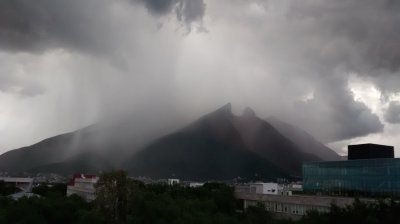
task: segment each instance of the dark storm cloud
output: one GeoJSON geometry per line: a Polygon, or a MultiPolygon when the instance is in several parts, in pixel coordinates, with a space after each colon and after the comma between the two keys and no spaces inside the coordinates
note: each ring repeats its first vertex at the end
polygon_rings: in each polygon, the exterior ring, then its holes
{"type": "MultiPolygon", "coordinates": [[[[116,26],[126,26],[114,21],[112,8],[113,4],[121,4],[128,3],[128,0],[115,1],[97,0],[72,0],[68,1],[62,0],[2,0],[0,3],[0,48],[4,50],[15,51],[20,51],[40,53],[48,49],[61,47],[76,50],[85,51],[96,54],[109,53],[113,51],[113,48],[118,41],[118,37],[113,34],[121,32],[116,26]]],[[[205,5],[202,0],[130,0],[135,2],[139,2],[145,5],[152,14],[162,15],[170,13],[176,13],[178,19],[190,28],[191,23],[201,19],[204,14],[205,9],[205,5]]]]}
{"type": "Polygon", "coordinates": [[[369,70],[386,69],[392,72],[398,71],[400,67],[400,14],[398,13],[400,9],[400,2],[395,0],[384,0],[380,1],[370,0],[327,1],[326,1],[319,0],[315,1],[295,1],[291,2],[291,9],[288,14],[292,19],[313,23],[320,34],[327,37],[326,43],[329,44],[330,40],[338,39],[347,40],[353,44],[348,50],[357,50],[357,55],[342,50],[340,57],[336,58],[332,57],[330,59],[334,60],[338,59],[347,64],[350,68],[364,72],[369,70]],[[361,68],[362,63],[365,67],[361,68]]]}
{"type": "Polygon", "coordinates": [[[297,122],[303,127],[307,129],[323,142],[331,142],[365,136],[369,134],[378,133],[382,132],[384,129],[384,124],[380,121],[379,117],[375,114],[362,102],[354,100],[353,94],[344,83],[335,86],[334,83],[324,83],[324,84],[317,86],[313,93],[314,98],[307,101],[299,101],[293,109],[291,116],[296,118],[297,122]]]}
{"type": "Polygon", "coordinates": [[[177,2],[176,0],[133,0],[135,1],[143,3],[150,12],[155,14],[157,15],[161,15],[165,14],[170,13],[177,2]]]}
{"type": "Polygon", "coordinates": [[[373,114],[369,108],[364,104],[360,102],[354,101],[352,93],[346,87],[342,80],[332,79],[329,82],[321,83],[314,93],[314,99],[304,102],[298,103],[297,108],[298,118],[300,118],[302,125],[309,128],[319,139],[326,142],[330,142],[364,136],[373,133],[379,133],[383,131],[383,125],[377,115],[373,114]]]}
{"type": "MultiPolygon", "coordinates": [[[[383,131],[383,124],[373,112],[362,102],[356,101],[348,86],[349,76],[356,75],[360,80],[371,81],[384,94],[390,94],[400,91],[400,13],[400,2],[389,0],[380,1],[370,0],[355,0],[341,1],[314,0],[310,1],[285,1],[287,8],[285,19],[281,19],[287,27],[283,29],[287,37],[280,35],[287,41],[282,41],[281,52],[277,50],[275,54],[290,62],[291,71],[294,75],[289,76],[295,80],[309,80],[315,98],[305,103],[301,103],[302,124],[315,135],[326,141],[331,141],[349,139],[383,131]]],[[[268,1],[267,6],[274,1],[268,1]]],[[[292,116],[298,111],[294,110],[292,116]]]]}
{"type": "Polygon", "coordinates": [[[193,22],[201,20],[203,18],[205,11],[205,3],[201,0],[187,0],[185,1],[180,1],[177,8],[176,12],[179,20],[189,24],[193,23],[193,22]]]}
{"type": "Polygon", "coordinates": [[[386,112],[385,113],[384,117],[387,122],[394,124],[400,123],[400,102],[391,102],[386,112]]]}
{"type": "Polygon", "coordinates": [[[203,0],[132,0],[134,1],[143,3],[146,7],[152,14],[159,15],[163,15],[171,13],[171,12],[175,12],[178,20],[186,24],[190,30],[191,23],[196,21],[200,21],[203,17],[205,12],[205,4],[203,0]]]}
{"type": "Polygon", "coordinates": [[[0,3],[0,48],[15,51],[41,52],[50,48],[62,47],[67,48],[96,49],[100,47],[97,41],[101,41],[101,36],[95,37],[92,32],[96,24],[94,23],[93,12],[102,13],[102,9],[101,4],[89,4],[94,2],[89,0],[80,1],[74,0],[70,1],[52,0],[39,0],[35,1],[25,0],[2,0],[0,3]]]}

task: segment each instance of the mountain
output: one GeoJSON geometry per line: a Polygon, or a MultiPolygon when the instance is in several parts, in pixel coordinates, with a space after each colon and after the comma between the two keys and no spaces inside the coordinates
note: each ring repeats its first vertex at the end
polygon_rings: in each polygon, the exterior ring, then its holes
{"type": "Polygon", "coordinates": [[[0,171],[17,172],[21,172],[26,171],[30,169],[50,163],[61,161],[65,159],[70,155],[73,148],[73,140],[77,134],[75,133],[69,133],[57,136],[42,141],[29,147],[25,147],[7,152],[0,156],[0,171]]]}
{"type": "Polygon", "coordinates": [[[315,139],[315,138],[305,131],[301,129],[290,124],[284,122],[274,117],[270,117],[265,120],[269,123],[283,135],[289,139],[294,143],[300,148],[302,152],[312,154],[318,157],[322,160],[331,161],[337,160],[341,160],[341,157],[334,151],[315,139]]]}
{"type": "Polygon", "coordinates": [[[65,175],[70,175],[76,173],[98,173],[104,170],[109,170],[114,169],[119,167],[114,165],[114,162],[108,158],[98,154],[91,152],[87,152],[70,157],[66,159],[61,162],[51,163],[45,165],[39,166],[26,170],[29,173],[55,173],[65,175]]]}
{"type": "Polygon", "coordinates": [[[152,123],[150,124],[137,116],[130,116],[116,119],[111,119],[106,122],[100,122],[76,131],[51,137],[33,145],[9,151],[0,156],[0,171],[5,171],[11,174],[19,174],[23,172],[51,172],[69,175],[78,172],[98,172],[104,170],[121,168],[121,164],[133,153],[141,149],[157,136],[167,133],[164,127],[158,129],[157,125],[161,125],[158,120],[151,117],[152,123]]]}
{"type": "Polygon", "coordinates": [[[301,164],[306,161],[316,161],[321,159],[313,155],[302,152],[296,145],[282,135],[269,124],[257,117],[253,111],[247,109],[243,116],[232,115],[230,103],[223,107],[203,117],[181,130],[157,140],[149,145],[141,151],[133,155],[126,163],[125,167],[132,173],[136,175],[144,175],[157,178],[174,176],[189,179],[231,179],[238,176],[247,177],[252,177],[256,174],[265,178],[287,177],[289,175],[301,175],[301,164]]]}
{"type": "MultiPolygon", "coordinates": [[[[175,177],[194,180],[225,180],[239,177],[265,179],[273,180],[279,177],[287,177],[300,176],[302,163],[308,161],[326,160],[318,150],[330,150],[322,147],[311,150],[294,139],[286,136],[287,132],[279,131],[268,122],[260,118],[248,107],[241,116],[237,116],[232,113],[230,103],[200,118],[182,129],[157,139],[148,138],[161,135],[155,131],[158,122],[150,124],[153,128],[146,128],[146,122],[138,122],[131,119],[117,123],[107,124],[97,124],[73,132],[60,135],[46,139],[34,145],[10,151],[0,155],[0,171],[6,171],[10,173],[33,172],[47,173],[51,172],[68,175],[78,172],[84,172],[97,173],[103,170],[116,169],[127,169],[131,175],[160,178],[175,177]]],[[[307,139],[313,138],[306,135],[307,139]]]]}
{"type": "Polygon", "coordinates": [[[247,149],[261,156],[279,168],[294,175],[301,175],[303,162],[312,161],[319,161],[321,159],[312,154],[303,152],[299,147],[283,135],[267,122],[257,117],[252,109],[246,108],[242,116],[239,117],[235,117],[234,122],[236,128],[240,134],[246,145],[247,149]]]}
{"type": "Polygon", "coordinates": [[[126,162],[126,167],[133,175],[143,175],[158,178],[172,177],[175,176],[181,178],[195,180],[223,180],[239,177],[253,177],[257,175],[268,178],[286,177],[288,175],[281,170],[247,149],[233,123],[234,116],[232,115],[229,104],[207,115],[183,129],[172,134],[166,136],[152,143],[144,149],[133,156],[126,162]]]}
{"type": "Polygon", "coordinates": [[[69,175],[73,173],[86,171],[91,172],[97,172],[112,168],[119,168],[121,163],[126,157],[126,148],[133,145],[114,136],[107,135],[111,131],[109,126],[93,125],[73,132],[51,137],[31,146],[21,148],[9,151],[0,156],[0,171],[6,171],[13,174],[17,174],[23,172],[52,172],[69,175]]]}

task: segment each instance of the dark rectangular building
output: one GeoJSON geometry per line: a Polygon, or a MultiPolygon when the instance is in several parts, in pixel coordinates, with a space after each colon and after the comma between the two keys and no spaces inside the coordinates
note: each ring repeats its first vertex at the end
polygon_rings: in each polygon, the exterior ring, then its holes
{"type": "Polygon", "coordinates": [[[370,159],[389,158],[394,158],[394,148],[395,147],[391,146],[372,144],[361,144],[359,145],[349,145],[348,148],[348,160],[370,159]]]}

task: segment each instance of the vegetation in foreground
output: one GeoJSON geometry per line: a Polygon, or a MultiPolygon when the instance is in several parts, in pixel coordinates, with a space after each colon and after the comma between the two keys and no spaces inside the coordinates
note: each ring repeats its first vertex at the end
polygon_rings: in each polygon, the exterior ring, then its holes
{"type": "Polygon", "coordinates": [[[7,185],[4,181],[0,181],[0,197],[2,196],[6,196],[18,192],[18,189],[13,186],[11,186],[7,185]]]}
{"type": "Polygon", "coordinates": [[[158,184],[148,185],[128,179],[126,173],[122,171],[113,171],[111,172],[103,173],[97,185],[98,197],[94,202],[88,203],[75,195],[70,197],[65,196],[66,186],[60,184],[52,187],[40,186],[34,189],[34,193],[41,195],[41,197],[23,198],[17,201],[7,197],[0,197],[0,223],[113,223],[179,224],[193,223],[206,224],[210,223],[221,224],[227,223],[231,224],[240,223],[246,224],[267,223],[294,223],[305,224],[330,223],[400,223],[400,203],[391,201],[368,205],[358,201],[346,208],[339,208],[333,205],[330,213],[310,212],[299,221],[283,220],[274,219],[272,214],[264,210],[261,206],[249,208],[245,214],[236,211],[240,204],[234,197],[233,189],[223,184],[210,183],[198,188],[190,188],[178,186],[170,186],[158,184]]]}

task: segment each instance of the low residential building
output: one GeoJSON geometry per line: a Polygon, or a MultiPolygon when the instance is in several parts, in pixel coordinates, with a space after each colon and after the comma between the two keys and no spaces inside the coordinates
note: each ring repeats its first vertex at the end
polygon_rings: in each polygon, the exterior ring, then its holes
{"type": "Polygon", "coordinates": [[[180,180],[178,179],[168,179],[167,181],[168,185],[175,185],[180,183],[180,180]]]}
{"type": "Polygon", "coordinates": [[[190,182],[189,185],[189,187],[194,188],[201,187],[205,184],[204,183],[196,182],[190,182]]]}
{"type": "Polygon", "coordinates": [[[33,184],[34,179],[32,178],[13,177],[12,177],[0,177],[0,181],[2,181],[6,183],[7,184],[13,185],[15,187],[20,189],[24,192],[29,192],[32,190],[33,184]]]}
{"type": "Polygon", "coordinates": [[[238,192],[244,193],[259,194],[280,195],[291,195],[292,191],[285,186],[287,185],[281,185],[277,183],[273,183],[255,182],[257,183],[240,184],[235,186],[235,191],[238,192]]]}
{"type": "Polygon", "coordinates": [[[92,175],[76,174],[71,180],[68,184],[67,189],[67,196],[71,196],[71,195],[75,194],[81,197],[87,201],[91,201],[95,199],[96,198],[95,191],[95,185],[99,179],[96,175],[92,175]]]}
{"type": "Polygon", "coordinates": [[[278,184],[276,183],[254,183],[250,184],[250,193],[263,194],[267,194],[278,195],[279,193],[280,188],[278,184]]]}
{"type": "Polygon", "coordinates": [[[289,183],[291,184],[287,184],[284,188],[291,191],[296,192],[301,192],[303,191],[303,187],[301,183],[289,183]]]}
{"type": "MultiPolygon", "coordinates": [[[[279,218],[290,218],[294,220],[298,220],[309,211],[314,210],[321,212],[329,212],[331,205],[334,204],[340,207],[344,207],[353,204],[355,199],[346,197],[327,197],[304,195],[295,195],[291,196],[285,195],[260,194],[240,192],[236,191],[234,196],[238,199],[243,201],[243,209],[246,210],[250,206],[256,206],[260,204],[265,207],[266,210],[274,214],[279,218]]],[[[362,201],[367,202],[375,202],[374,200],[368,199],[361,199],[362,201]]]]}

